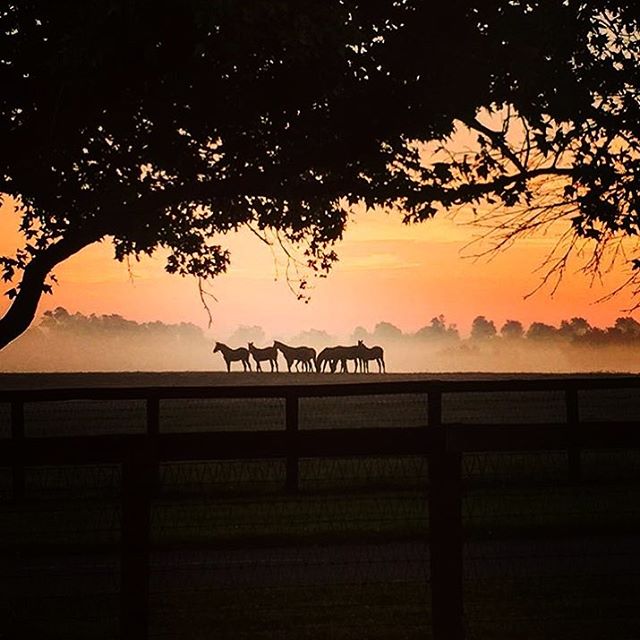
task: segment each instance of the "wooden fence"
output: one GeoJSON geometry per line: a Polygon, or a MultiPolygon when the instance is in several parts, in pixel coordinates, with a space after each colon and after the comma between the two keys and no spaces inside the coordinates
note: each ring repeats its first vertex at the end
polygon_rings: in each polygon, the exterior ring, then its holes
{"type": "Polygon", "coordinates": [[[298,464],[299,458],[412,455],[424,455],[428,458],[429,490],[428,494],[433,636],[435,640],[462,640],[464,636],[463,595],[462,456],[463,452],[567,450],[569,480],[580,482],[580,449],[640,448],[640,429],[637,421],[581,421],[577,392],[601,389],[640,389],[640,377],[603,377],[494,380],[470,380],[254,386],[57,389],[0,391],[0,403],[11,404],[11,437],[0,441],[0,466],[12,467],[14,496],[18,501],[25,492],[25,468],[41,465],[78,465],[112,463],[122,464],[121,605],[121,638],[143,638],[148,637],[149,605],[150,507],[160,462],[200,460],[286,459],[285,491],[296,492],[299,484],[298,464]],[[90,436],[25,437],[24,404],[75,400],[143,400],[146,404],[146,433],[90,436]],[[299,430],[299,403],[301,398],[392,395],[423,394],[427,397],[427,422],[421,427],[299,430]],[[225,431],[189,433],[163,433],[160,428],[160,402],[166,399],[281,398],[285,405],[285,429],[270,431],[225,431]],[[442,424],[442,396],[449,393],[554,392],[564,393],[565,420],[553,423],[483,424],[442,424]]]}

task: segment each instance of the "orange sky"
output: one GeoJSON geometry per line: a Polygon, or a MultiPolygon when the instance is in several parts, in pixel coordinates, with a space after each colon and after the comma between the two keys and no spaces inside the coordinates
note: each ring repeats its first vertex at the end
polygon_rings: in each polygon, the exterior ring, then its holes
{"type": "MultiPolygon", "coordinates": [[[[541,275],[534,273],[552,242],[552,237],[524,240],[491,261],[470,259],[471,250],[463,248],[478,231],[443,217],[416,226],[403,226],[397,214],[369,213],[355,216],[337,250],[341,259],[327,279],[315,281],[309,304],[300,303],[288,289],[281,267],[277,269],[271,250],[248,232],[229,236],[226,243],[233,253],[230,272],[214,281],[210,289],[218,301],[211,303],[215,332],[226,336],[239,325],[261,325],[269,335],[290,334],[312,328],[325,329],[331,333],[346,334],[359,324],[370,330],[382,320],[394,323],[404,331],[414,331],[428,323],[432,317],[442,313],[466,335],[473,317],[482,314],[494,320],[498,328],[505,319],[520,319],[526,326],[535,320],[556,324],[562,319],[581,315],[597,326],[608,326],[631,305],[628,293],[608,302],[593,304],[620,281],[621,272],[610,274],[603,286],[591,287],[583,275],[569,273],[553,298],[548,288],[524,299],[538,284],[541,275]]],[[[87,248],[55,271],[60,282],[53,295],[43,297],[39,312],[59,306],[86,314],[116,313],[138,321],[193,322],[206,328],[207,318],[199,299],[195,282],[164,273],[162,255],[133,264],[133,279],[125,266],[112,260],[112,249],[107,242],[87,248]]],[[[10,253],[16,248],[15,216],[7,204],[0,211],[0,254],[10,253]]],[[[0,311],[8,305],[5,298],[0,303],[0,311]]]]}

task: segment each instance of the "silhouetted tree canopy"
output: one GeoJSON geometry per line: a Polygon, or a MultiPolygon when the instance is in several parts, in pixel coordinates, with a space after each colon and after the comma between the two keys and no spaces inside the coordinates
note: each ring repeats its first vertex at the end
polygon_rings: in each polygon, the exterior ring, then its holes
{"type": "Polygon", "coordinates": [[[563,320],[560,325],[559,332],[560,336],[571,338],[579,338],[588,335],[592,328],[586,319],[579,317],[573,317],[569,321],[563,320]]]}
{"type": "Polygon", "coordinates": [[[444,314],[441,314],[432,318],[429,325],[422,327],[415,333],[415,337],[419,339],[430,340],[441,340],[445,339],[450,340],[459,340],[459,335],[458,330],[454,324],[447,325],[444,314]]]}
{"type": "Polygon", "coordinates": [[[395,325],[385,321],[377,323],[371,337],[380,340],[394,340],[401,339],[403,335],[402,330],[395,325]]]}
{"type": "Polygon", "coordinates": [[[241,325],[228,337],[229,341],[233,344],[245,345],[250,342],[254,342],[256,346],[261,346],[265,343],[266,337],[265,330],[261,327],[256,325],[250,326],[241,325]]]}
{"type": "Polygon", "coordinates": [[[503,338],[514,340],[520,339],[524,337],[524,328],[521,322],[516,320],[507,320],[500,329],[500,333],[503,338]]]}
{"type": "Polygon", "coordinates": [[[492,320],[488,320],[485,316],[481,315],[474,318],[471,327],[471,339],[476,340],[485,340],[496,336],[497,332],[495,324],[492,320]]]}
{"type": "MultiPolygon", "coordinates": [[[[401,207],[407,221],[421,221],[438,211],[466,204],[477,205],[480,219],[501,229],[501,243],[561,216],[571,221],[569,234],[594,241],[594,267],[600,263],[602,248],[619,236],[638,234],[640,107],[638,100],[638,14],[633,1],[455,0],[433,3],[416,0],[255,0],[251,3],[195,0],[82,0],[11,0],[0,9],[0,192],[11,196],[20,208],[25,245],[0,261],[4,280],[14,282],[12,307],[0,321],[0,348],[27,328],[55,266],[87,245],[111,238],[119,260],[168,248],[167,271],[207,279],[223,271],[230,260],[219,235],[247,224],[258,233],[270,231],[283,241],[299,244],[310,271],[326,271],[335,259],[332,244],[342,235],[350,202],[401,207]],[[454,148],[457,131],[472,130],[477,148],[466,153],[454,148]],[[488,203],[500,204],[506,220],[481,208],[488,203]]],[[[561,270],[567,257],[563,249],[551,266],[561,270]]]]}
{"type": "Polygon", "coordinates": [[[526,333],[527,340],[549,340],[558,336],[558,331],[556,327],[542,322],[533,322],[530,326],[526,333]]]}

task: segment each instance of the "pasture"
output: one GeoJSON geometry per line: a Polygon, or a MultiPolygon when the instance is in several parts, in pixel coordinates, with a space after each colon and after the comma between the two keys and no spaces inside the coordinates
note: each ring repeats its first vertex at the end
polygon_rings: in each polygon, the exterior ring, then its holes
{"type": "MultiPolygon", "coordinates": [[[[299,461],[299,489],[294,495],[283,491],[287,463],[283,458],[162,463],[151,511],[150,637],[163,638],[364,638],[430,638],[429,489],[426,457],[417,455],[305,458],[299,461]]],[[[467,638],[636,638],[640,625],[636,596],[640,589],[640,452],[633,450],[581,451],[581,482],[568,480],[566,450],[479,452],[463,454],[464,595],[467,638]]],[[[42,638],[117,638],[121,539],[121,469],[119,464],[27,468],[25,497],[17,501],[11,497],[11,469],[0,469],[3,565],[0,636],[28,632],[42,638]]],[[[301,398],[299,409],[299,430],[425,427],[429,412],[425,394],[410,394],[301,398]]],[[[145,432],[145,405],[140,400],[83,400],[25,404],[25,437],[145,432]]],[[[160,432],[283,430],[286,404],[278,398],[245,399],[162,399],[159,409],[160,432]]],[[[324,383],[372,378],[354,375],[266,374],[81,374],[38,376],[1,376],[0,388],[110,386],[157,386],[324,383]]],[[[552,423],[566,418],[562,392],[447,393],[442,402],[442,422],[471,424],[552,423]]],[[[579,392],[580,420],[640,420],[640,396],[633,388],[579,392]]],[[[9,406],[0,404],[0,438],[10,436],[9,406]]],[[[425,379],[398,375],[376,376],[376,380],[425,379]]]]}

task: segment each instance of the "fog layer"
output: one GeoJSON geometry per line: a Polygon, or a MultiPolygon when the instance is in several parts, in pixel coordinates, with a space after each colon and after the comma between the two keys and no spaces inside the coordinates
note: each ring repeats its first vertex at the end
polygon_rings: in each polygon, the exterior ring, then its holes
{"type": "MultiPolygon", "coordinates": [[[[86,316],[59,308],[45,314],[39,323],[0,353],[0,372],[140,371],[221,371],[226,368],[220,353],[212,353],[213,346],[218,339],[232,347],[246,346],[251,341],[258,347],[270,346],[275,339],[294,345],[306,345],[317,349],[338,344],[348,345],[363,340],[368,346],[379,345],[383,347],[388,372],[498,372],[582,373],[593,372],[640,372],[640,324],[630,317],[618,318],[614,326],[603,328],[591,327],[584,319],[574,318],[556,327],[535,322],[527,330],[517,321],[508,321],[499,330],[482,315],[475,319],[469,336],[461,337],[454,325],[448,325],[441,315],[415,333],[407,334],[389,323],[381,322],[371,332],[359,326],[349,335],[331,335],[320,329],[313,329],[293,335],[270,335],[258,326],[240,326],[230,335],[218,335],[191,324],[137,323],[115,315],[86,316]]],[[[280,371],[286,370],[286,365],[280,356],[280,371]]],[[[371,362],[371,371],[377,371],[376,364],[371,362]]]]}

